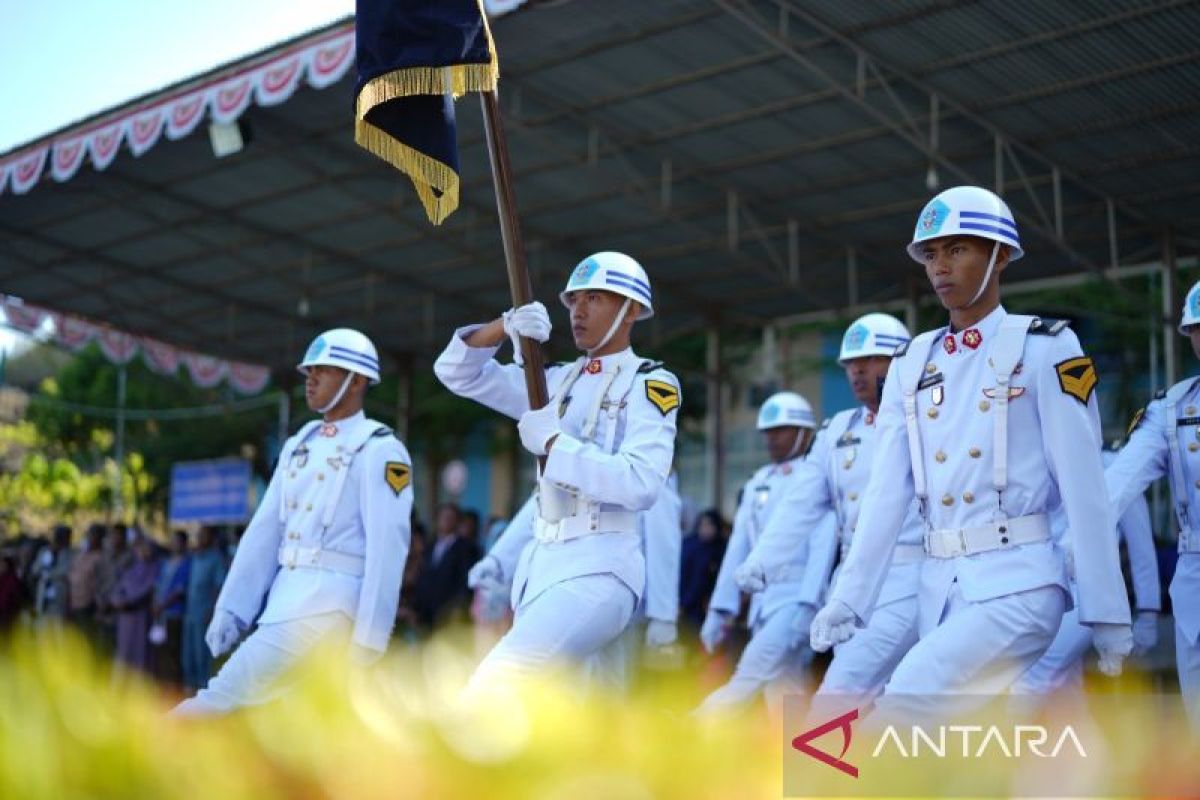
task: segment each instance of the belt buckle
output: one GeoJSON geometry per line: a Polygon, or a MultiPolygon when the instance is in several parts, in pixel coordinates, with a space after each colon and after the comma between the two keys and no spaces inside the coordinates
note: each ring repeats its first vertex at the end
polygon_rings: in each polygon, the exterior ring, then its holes
{"type": "Polygon", "coordinates": [[[967,529],[963,528],[957,529],[959,549],[958,555],[964,556],[968,554],[968,547],[965,534],[967,529]]]}
{"type": "Polygon", "coordinates": [[[290,546],[284,550],[284,565],[289,569],[295,569],[297,552],[295,546],[290,546]]]}

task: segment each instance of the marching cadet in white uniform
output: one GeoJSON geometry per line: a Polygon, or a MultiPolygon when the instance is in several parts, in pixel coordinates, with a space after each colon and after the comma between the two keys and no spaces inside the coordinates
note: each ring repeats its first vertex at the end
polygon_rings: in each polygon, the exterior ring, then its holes
{"type": "MultiPolygon", "coordinates": [[[[1115,513],[1120,513],[1145,491],[1150,482],[1165,475],[1169,479],[1179,532],[1177,565],[1169,590],[1175,619],[1177,668],[1186,711],[1193,728],[1200,730],[1200,501],[1200,378],[1193,377],[1180,382],[1158,395],[1135,419],[1129,440],[1106,471],[1106,480],[1115,513]]],[[[1194,351],[1200,356],[1200,282],[1190,289],[1185,300],[1179,332],[1190,339],[1194,351]]]]}
{"type": "MultiPolygon", "coordinates": [[[[792,550],[777,571],[777,579],[764,591],[753,595],[747,618],[753,634],[728,682],[711,693],[697,709],[697,713],[708,714],[731,710],[751,700],[764,688],[771,708],[784,691],[802,691],[804,669],[812,657],[804,635],[819,603],[832,563],[826,558],[824,571],[814,572],[809,569],[809,548],[803,545],[792,550]]],[[[793,392],[778,392],[767,399],[760,408],[756,426],[763,434],[771,461],[756,471],[745,485],[735,517],[732,535],[724,556],[700,635],[704,648],[711,653],[725,640],[739,609],[741,596],[734,576],[775,514],[782,496],[811,445],[816,425],[811,405],[800,395],[793,392]]],[[[827,530],[832,533],[832,521],[828,523],[827,530]]]]}
{"type": "Polygon", "coordinates": [[[306,401],[323,418],[310,422],[284,444],[274,475],[243,537],[216,604],[206,640],[215,657],[231,649],[254,621],[258,627],[237,649],[204,690],[179,705],[174,713],[185,715],[229,712],[237,707],[264,702],[277,695],[279,679],[308,651],[325,639],[349,635],[354,661],[367,664],[385,653],[395,618],[403,570],[410,542],[411,460],[403,444],[384,426],[365,417],[361,409],[367,386],[379,383],[378,355],[369,338],[352,329],[333,329],[315,338],[298,368],[306,377],[306,401]]]}
{"type": "MultiPolygon", "coordinates": [[[[1143,655],[1155,646],[1158,638],[1158,613],[1161,607],[1159,573],[1148,504],[1143,495],[1136,498],[1118,521],[1118,534],[1125,541],[1137,610],[1133,622],[1133,655],[1143,655]]],[[[1067,690],[1078,693],[1083,691],[1083,659],[1091,645],[1092,630],[1078,622],[1078,609],[1074,608],[1064,615],[1057,634],[1047,651],[1013,686],[1014,693],[1046,696],[1067,690]]],[[[1054,540],[1069,553],[1071,548],[1065,517],[1060,509],[1051,515],[1054,540]]],[[[1070,559],[1068,569],[1073,597],[1078,594],[1070,559]]],[[[1115,460],[1116,453],[1105,449],[1103,456],[1106,467],[1115,460]]]]}
{"type": "MultiPolygon", "coordinates": [[[[877,446],[877,426],[881,388],[896,348],[909,343],[910,335],[901,321],[884,313],[869,313],[847,327],[838,359],[861,406],[841,411],[821,427],[812,450],[787,488],[782,502],[738,576],[745,590],[754,592],[765,583],[769,588],[775,565],[802,544],[828,512],[836,514],[837,543],[844,561],[849,550],[851,539],[866,492],[877,446]]],[[[898,663],[917,640],[920,566],[925,554],[922,545],[923,525],[915,501],[905,516],[891,563],[866,628],[837,648],[816,696],[839,695],[868,700],[878,694],[898,663]]]]}
{"type": "Polygon", "coordinates": [[[921,211],[908,252],[922,266],[950,317],[950,327],[924,333],[897,352],[888,372],[878,419],[877,449],[850,551],[828,603],[815,617],[810,634],[815,650],[848,640],[872,615],[914,496],[926,525],[919,602],[922,637],[897,666],[877,705],[898,712],[905,696],[968,693],[987,695],[1005,691],[1048,649],[1070,600],[1064,555],[1051,540],[1048,513],[1061,503],[1073,532],[1080,622],[1091,627],[1102,670],[1115,675],[1131,648],[1130,615],[1119,567],[1115,524],[1103,490],[1095,368],[1065,324],[1007,313],[1000,304],[999,273],[1023,253],[1011,212],[1001,199],[983,188],[964,186],[943,191],[921,211]]]}
{"type": "Polygon", "coordinates": [[[538,484],[538,509],[533,540],[523,550],[513,578],[516,615],[513,627],[478,667],[467,690],[494,685],[497,680],[534,673],[557,661],[585,659],[615,639],[629,622],[641,598],[647,577],[637,516],[656,502],[672,464],[680,391],[674,375],[638,357],[628,345],[633,324],[653,314],[650,285],[645,272],[633,258],[608,251],[588,257],[575,268],[560,298],[569,311],[575,345],[588,354],[570,365],[548,368],[549,405],[530,411],[521,368],[500,364],[492,357],[506,336],[547,340],[552,325],[540,302],[514,309],[489,324],[459,329],[435,364],[435,372],[448,389],[516,419],[522,443],[532,454],[547,457],[538,484]]]}

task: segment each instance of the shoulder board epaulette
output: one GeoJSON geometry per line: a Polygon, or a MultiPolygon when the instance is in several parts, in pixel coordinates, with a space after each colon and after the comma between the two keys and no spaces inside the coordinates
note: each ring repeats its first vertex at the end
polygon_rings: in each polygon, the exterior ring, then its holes
{"type": "Polygon", "coordinates": [[[393,430],[386,426],[380,426],[373,431],[371,435],[373,438],[378,437],[382,437],[394,434],[393,433],[393,430]]]}
{"type": "Polygon", "coordinates": [[[1052,336],[1057,335],[1069,326],[1069,321],[1064,319],[1055,320],[1051,319],[1035,318],[1031,323],[1029,329],[1029,333],[1041,335],[1048,335],[1052,336]]]}
{"type": "Polygon", "coordinates": [[[663,367],[664,366],[663,362],[647,361],[643,361],[636,372],[643,374],[652,372],[663,367]]]}
{"type": "Polygon", "coordinates": [[[893,353],[893,358],[903,357],[908,351],[911,340],[909,340],[897,345],[893,353]]]}
{"type": "Polygon", "coordinates": [[[821,430],[828,428],[830,426],[832,418],[826,417],[822,422],[820,426],[821,430]]]}
{"type": "Polygon", "coordinates": [[[1167,393],[1167,389],[1161,389],[1154,393],[1153,398],[1155,400],[1160,400],[1165,398],[1167,393]]]}

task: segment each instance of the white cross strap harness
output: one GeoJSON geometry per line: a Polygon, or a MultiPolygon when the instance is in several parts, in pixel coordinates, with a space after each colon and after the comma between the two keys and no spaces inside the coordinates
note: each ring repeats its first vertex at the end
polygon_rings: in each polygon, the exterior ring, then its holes
{"type": "Polygon", "coordinates": [[[925,363],[933,344],[945,335],[945,329],[927,332],[915,338],[906,356],[900,358],[898,366],[915,493],[927,528],[924,538],[925,553],[936,558],[950,558],[1048,540],[1051,534],[1045,514],[1037,514],[1009,519],[1003,508],[1003,494],[1008,482],[1008,408],[1011,377],[1023,354],[1026,335],[1031,328],[1041,324],[1037,318],[1024,315],[1008,315],[1002,320],[990,350],[989,361],[995,381],[993,427],[993,487],[997,496],[993,522],[987,525],[953,529],[932,529],[929,525],[928,487],[917,415],[917,394],[925,363]]]}
{"type": "MultiPolygon", "coordinates": [[[[282,544],[278,553],[278,565],[290,569],[304,568],[322,569],[358,577],[364,575],[364,560],[361,556],[317,547],[303,547],[297,544],[282,544]]],[[[327,494],[322,498],[321,535],[322,540],[331,525],[353,462],[373,437],[391,435],[391,430],[383,426],[368,429],[350,442],[345,451],[338,457],[337,474],[327,494]]],[[[290,458],[303,447],[319,428],[319,422],[315,422],[303,431],[297,445],[287,457],[290,458]]],[[[287,520],[287,490],[281,492],[280,519],[286,526],[287,520]]]]}
{"type": "MultiPolygon", "coordinates": [[[[604,504],[580,494],[575,490],[538,478],[538,512],[534,524],[534,536],[539,542],[547,543],[567,541],[587,535],[618,532],[631,533],[637,531],[638,516],[636,512],[615,508],[604,508],[604,504]]],[[[605,452],[613,452],[617,439],[620,407],[625,406],[639,375],[652,362],[624,362],[613,371],[602,374],[602,383],[578,437],[583,442],[592,442],[602,413],[608,417],[602,445],[605,452]]],[[[590,359],[584,357],[577,360],[549,402],[558,405],[559,417],[564,415],[568,396],[590,359]]]]}
{"type": "Polygon", "coordinates": [[[1200,552],[1200,529],[1190,519],[1190,485],[1186,475],[1187,469],[1178,437],[1178,406],[1182,400],[1192,389],[1199,379],[1178,383],[1167,391],[1164,398],[1164,413],[1166,414],[1169,470],[1168,476],[1178,524],[1180,529],[1178,547],[1179,553],[1192,552],[1200,552]]]}

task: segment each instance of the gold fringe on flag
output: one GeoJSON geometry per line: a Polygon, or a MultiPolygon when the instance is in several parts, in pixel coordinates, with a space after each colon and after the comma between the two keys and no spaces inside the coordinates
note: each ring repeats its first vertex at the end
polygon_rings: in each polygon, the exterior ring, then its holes
{"type": "Polygon", "coordinates": [[[409,176],[431,222],[439,226],[459,205],[459,176],[449,166],[405,145],[384,131],[359,118],[355,126],[355,142],[409,176]]]}

